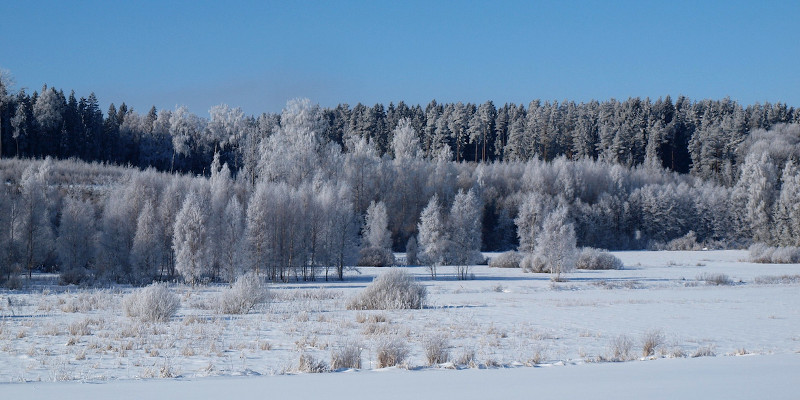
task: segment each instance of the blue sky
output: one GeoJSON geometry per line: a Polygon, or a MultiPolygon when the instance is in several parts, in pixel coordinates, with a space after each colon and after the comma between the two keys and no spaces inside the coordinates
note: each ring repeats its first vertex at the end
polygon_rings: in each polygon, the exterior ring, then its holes
{"type": "Polygon", "coordinates": [[[643,1],[619,2],[524,1],[488,2],[452,1],[239,1],[225,2],[177,1],[93,2],[0,0],[0,67],[11,71],[19,88],[35,91],[45,83],[86,97],[93,90],[104,106],[124,101],[142,113],[154,104],[158,109],[184,104],[201,116],[213,105],[223,103],[241,107],[249,114],[279,111],[289,98],[306,97],[324,106],[404,102],[425,105],[432,99],[447,102],[527,103],[532,99],[584,101],[684,94],[693,99],[730,97],[746,104],[768,101],[800,106],[800,1],[727,1],[723,2],[643,1]]]}

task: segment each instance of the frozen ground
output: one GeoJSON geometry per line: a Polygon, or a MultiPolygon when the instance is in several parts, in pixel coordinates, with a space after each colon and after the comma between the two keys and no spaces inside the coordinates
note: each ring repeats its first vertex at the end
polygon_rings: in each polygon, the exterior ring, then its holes
{"type": "Polygon", "coordinates": [[[0,385],[0,391],[9,399],[54,399],[67,400],[92,398],[125,400],[186,398],[191,399],[215,398],[248,399],[254,398],[341,399],[381,398],[386,400],[428,398],[491,399],[536,398],[587,399],[611,398],[620,400],[657,399],[764,399],[777,400],[797,398],[796,380],[800,361],[799,355],[770,355],[746,357],[717,357],[690,359],[668,359],[644,362],[616,363],[546,368],[523,368],[455,371],[447,370],[362,372],[287,376],[247,377],[130,381],[115,381],[99,385],[69,382],[0,385]]]}
{"type": "MultiPolygon", "coordinates": [[[[475,280],[455,281],[452,268],[440,267],[440,279],[431,282],[426,268],[409,268],[429,288],[428,308],[421,310],[391,311],[346,311],[346,300],[360,291],[381,270],[366,268],[344,282],[272,285],[272,304],[242,317],[218,315],[209,309],[222,287],[175,287],[183,302],[179,315],[167,323],[141,324],[130,320],[121,313],[121,297],[130,287],[86,291],[43,284],[25,292],[0,292],[0,382],[27,382],[77,380],[85,382],[116,381],[106,385],[43,384],[2,386],[0,391],[17,390],[31,394],[65,390],[84,393],[122,387],[146,391],[168,388],[234,387],[261,393],[260,386],[314,391],[312,383],[353,381],[353,385],[380,390],[391,382],[403,393],[403,382],[414,385],[443,380],[442,390],[481,384],[496,386],[502,391],[540,395],[548,387],[581,392],[580,382],[599,380],[592,387],[642,395],[653,378],[652,389],[674,384],[674,390],[705,390],[710,397],[748,393],[743,391],[717,392],[722,385],[757,386],[788,394],[800,369],[800,265],[776,265],[741,262],[748,254],[741,251],[712,251],[704,252],[619,252],[627,268],[619,271],[578,271],[567,275],[569,282],[551,283],[547,274],[526,274],[517,269],[493,269],[483,266],[472,267],[475,280]],[[328,362],[332,350],[354,339],[362,346],[363,370],[288,377],[222,378],[243,375],[275,375],[296,372],[300,353],[328,362]],[[375,369],[377,343],[397,334],[411,347],[405,370],[363,371],[375,369]],[[448,338],[452,363],[427,368],[422,341],[438,335],[448,338]],[[642,340],[656,331],[663,339],[652,357],[642,357],[642,340]],[[702,275],[727,274],[732,284],[718,286],[696,278],[702,275]],[[151,380],[160,377],[181,377],[180,381],[151,380]],[[148,385],[118,380],[147,379],[148,385]],[[611,359],[630,359],[625,363],[605,363],[611,359]],[[458,363],[473,353],[473,362],[458,363]]],[[[341,384],[344,397],[351,385],[341,384]]],[[[495,394],[477,389],[473,393],[495,394]]]]}

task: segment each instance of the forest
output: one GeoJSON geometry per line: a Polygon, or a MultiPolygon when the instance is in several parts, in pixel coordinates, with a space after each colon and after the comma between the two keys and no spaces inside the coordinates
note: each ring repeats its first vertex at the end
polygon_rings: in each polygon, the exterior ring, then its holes
{"type": "Polygon", "coordinates": [[[323,108],[306,99],[290,100],[280,114],[245,115],[241,109],[222,105],[210,108],[209,117],[197,116],[184,107],[141,114],[123,104],[102,114],[95,94],[80,98],[46,86],[30,95],[0,85],[0,191],[0,248],[7,249],[0,260],[0,279],[11,282],[19,275],[41,270],[61,272],[62,283],[121,282],[139,284],[178,278],[188,283],[232,280],[248,271],[262,272],[272,281],[340,279],[355,265],[390,265],[396,262],[392,251],[407,251],[407,262],[429,265],[466,265],[484,262],[479,251],[535,252],[551,231],[566,232],[576,246],[609,249],[663,249],[740,248],[755,243],[777,246],[800,246],[800,145],[800,110],[780,103],[743,106],[729,99],[693,101],[684,97],[579,103],[533,101],[527,105],[463,104],[385,105],[323,108]]]}

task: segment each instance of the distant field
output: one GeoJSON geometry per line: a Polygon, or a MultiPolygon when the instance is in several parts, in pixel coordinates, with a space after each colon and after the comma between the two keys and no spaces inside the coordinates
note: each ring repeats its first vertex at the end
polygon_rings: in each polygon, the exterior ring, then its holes
{"type": "MultiPolygon", "coordinates": [[[[37,275],[27,291],[0,291],[0,382],[66,381],[99,381],[162,378],[293,374],[302,372],[301,356],[328,365],[332,352],[351,342],[361,347],[362,370],[377,369],[377,347],[389,338],[400,338],[409,351],[400,368],[432,372],[441,369],[497,369],[500,375],[505,367],[577,365],[625,361],[635,366],[647,359],[707,357],[726,358],[746,355],[791,354],[800,351],[800,264],[756,264],[740,261],[748,256],[744,251],[704,251],[698,252],[616,252],[626,269],[609,271],[578,271],[566,274],[567,282],[551,283],[549,275],[473,265],[474,280],[455,280],[453,267],[439,267],[439,278],[432,282],[425,267],[404,267],[428,288],[427,306],[421,310],[363,311],[346,310],[346,303],[384,269],[364,268],[347,276],[345,281],[270,285],[271,302],[244,315],[224,315],[213,311],[213,304],[225,286],[172,286],[182,302],[177,316],[164,323],[141,323],[124,316],[121,297],[134,289],[125,285],[95,290],[55,285],[55,276],[37,275]],[[444,339],[447,361],[429,367],[424,346],[433,337],[444,339]],[[652,352],[645,351],[645,339],[651,339],[652,352]]],[[[800,373],[796,356],[785,359],[800,373]]],[[[675,365],[690,369],[695,360],[687,360],[675,365]]],[[[579,375],[589,367],[563,369],[579,375]]],[[[724,368],[736,369],[737,363],[726,363],[724,368]]]]}

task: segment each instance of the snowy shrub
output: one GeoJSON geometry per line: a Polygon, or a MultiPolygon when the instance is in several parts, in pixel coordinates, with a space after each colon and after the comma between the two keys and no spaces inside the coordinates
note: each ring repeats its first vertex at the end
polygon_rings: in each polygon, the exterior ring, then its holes
{"type": "Polygon", "coordinates": [[[463,348],[455,360],[455,364],[463,366],[467,366],[471,368],[477,367],[475,351],[473,348],[463,348]]]}
{"type": "Polygon", "coordinates": [[[377,349],[377,368],[383,368],[400,365],[405,361],[409,353],[409,350],[404,340],[398,337],[394,337],[390,338],[386,338],[379,343],[377,349]]]}
{"type": "Polygon", "coordinates": [[[392,251],[389,249],[377,247],[368,247],[360,250],[357,266],[384,267],[394,265],[395,261],[392,251]]]}
{"type": "Polygon", "coordinates": [[[663,333],[659,330],[652,330],[647,332],[643,335],[642,344],[642,355],[646,357],[654,355],[657,348],[663,344],[665,339],[663,333]]]}
{"type": "Polygon", "coordinates": [[[222,314],[246,314],[257,305],[267,302],[269,298],[269,293],[267,288],[262,279],[255,272],[248,272],[238,278],[230,288],[226,289],[219,295],[215,307],[216,311],[222,314]]]}
{"type": "Polygon", "coordinates": [[[123,302],[123,308],[127,316],[141,321],[152,322],[161,322],[166,321],[175,314],[180,306],[180,298],[170,290],[166,284],[161,284],[157,283],[146,287],[139,289],[124,297],[123,302]]]}
{"type": "MultiPolygon", "coordinates": [[[[569,221],[568,212],[566,206],[559,206],[556,210],[547,215],[543,222],[541,230],[535,240],[534,256],[527,265],[534,272],[544,272],[545,269],[552,274],[551,279],[555,281],[561,281],[561,274],[568,272],[575,268],[576,246],[576,238],[574,224],[569,221]]],[[[523,270],[527,269],[523,265],[523,270]]]]}
{"type": "Polygon", "coordinates": [[[711,357],[716,355],[715,350],[715,346],[713,345],[707,345],[699,347],[691,356],[692,358],[705,357],[711,357]]]}
{"type": "Polygon", "coordinates": [[[689,231],[686,235],[672,240],[665,244],[661,243],[654,246],[656,250],[679,251],[697,251],[702,250],[704,246],[700,243],[697,242],[697,234],[693,231],[689,231]]]}
{"type": "Polygon", "coordinates": [[[309,373],[322,373],[328,371],[328,365],[323,361],[317,360],[312,356],[304,352],[302,352],[299,357],[298,368],[297,367],[298,372],[309,373]]]}
{"type": "Polygon", "coordinates": [[[633,342],[628,336],[624,335],[620,335],[612,341],[610,350],[611,356],[609,360],[611,361],[618,362],[627,361],[632,359],[633,342]]]}
{"type": "Polygon", "coordinates": [[[448,342],[445,336],[436,336],[426,338],[423,343],[425,350],[426,359],[429,366],[445,363],[449,360],[449,355],[448,342]]]}
{"type": "Polygon", "coordinates": [[[734,283],[729,276],[725,274],[719,273],[713,274],[715,273],[702,273],[696,277],[697,280],[704,282],[707,284],[720,286],[721,285],[731,285],[734,283]]]}
{"type": "Polygon", "coordinates": [[[420,309],[423,307],[425,298],[427,294],[426,288],[420,284],[416,282],[412,276],[403,270],[394,268],[379,276],[371,283],[358,295],[349,301],[347,308],[352,310],[383,309],[420,309]]]}
{"type": "Polygon", "coordinates": [[[586,270],[615,270],[623,268],[623,264],[620,259],[608,252],[597,249],[587,247],[582,249],[581,250],[576,261],[576,268],[586,270]]]}
{"type": "Polygon", "coordinates": [[[755,243],[749,249],[751,262],[760,263],[800,263],[800,247],[789,246],[787,247],[771,247],[761,243],[755,243]]]}
{"type": "Polygon", "coordinates": [[[520,266],[524,272],[543,273],[549,273],[550,270],[544,258],[538,255],[534,254],[527,254],[521,259],[520,266]]]}
{"type": "Polygon", "coordinates": [[[502,253],[497,256],[490,259],[489,263],[489,267],[494,268],[519,268],[523,257],[519,252],[515,251],[508,251],[503,253],[502,253]]]}
{"type": "Polygon", "coordinates": [[[361,369],[361,349],[359,344],[354,342],[349,342],[340,347],[332,349],[331,354],[331,370],[348,369],[361,369]]]}

